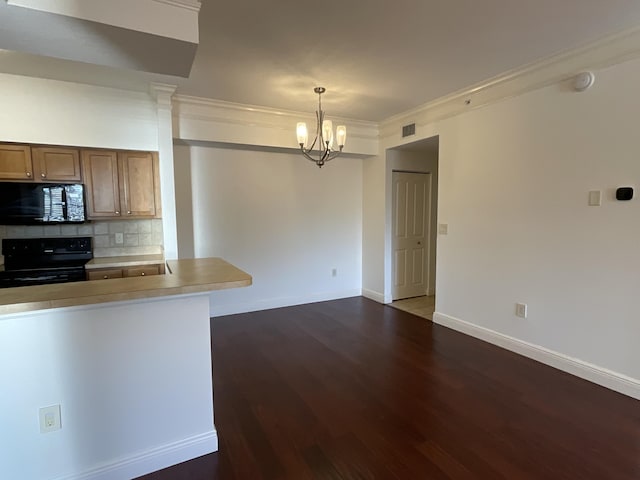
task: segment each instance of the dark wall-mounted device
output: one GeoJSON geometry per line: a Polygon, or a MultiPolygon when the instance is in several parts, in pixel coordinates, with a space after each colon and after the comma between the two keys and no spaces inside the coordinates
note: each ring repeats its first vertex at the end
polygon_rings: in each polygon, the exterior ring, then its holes
{"type": "Polygon", "coordinates": [[[619,187],[616,191],[616,200],[623,201],[627,201],[632,199],[633,197],[633,188],[631,187],[619,187]]]}

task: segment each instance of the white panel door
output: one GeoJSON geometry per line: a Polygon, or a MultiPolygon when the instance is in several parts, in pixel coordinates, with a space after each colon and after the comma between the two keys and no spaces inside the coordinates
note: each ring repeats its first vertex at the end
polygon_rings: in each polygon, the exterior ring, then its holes
{"type": "Polygon", "coordinates": [[[423,173],[394,172],[392,176],[393,186],[393,274],[394,281],[392,295],[393,300],[425,295],[427,291],[428,263],[428,251],[431,174],[423,173]]]}

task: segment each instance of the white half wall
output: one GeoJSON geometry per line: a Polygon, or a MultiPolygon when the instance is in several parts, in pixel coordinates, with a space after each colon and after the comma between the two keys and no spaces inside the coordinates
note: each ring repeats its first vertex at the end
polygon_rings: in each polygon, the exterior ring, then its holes
{"type": "Polygon", "coordinates": [[[132,478],[217,450],[217,437],[213,422],[209,309],[208,294],[185,297],[160,298],[142,302],[115,303],[6,316],[0,317],[0,426],[0,464],[3,478],[26,480],[70,480],[91,479],[110,480],[132,478]],[[61,430],[41,434],[39,428],[39,408],[52,405],[61,405],[61,430]]]}
{"type": "Polygon", "coordinates": [[[213,292],[211,296],[211,315],[218,315],[243,312],[357,295],[361,295],[362,249],[362,160],[344,157],[332,161],[320,169],[297,153],[195,146],[177,146],[174,151],[177,177],[176,192],[180,253],[186,256],[204,257],[220,256],[253,275],[253,286],[244,289],[213,292]],[[192,211],[192,222],[187,218],[192,211]]]}

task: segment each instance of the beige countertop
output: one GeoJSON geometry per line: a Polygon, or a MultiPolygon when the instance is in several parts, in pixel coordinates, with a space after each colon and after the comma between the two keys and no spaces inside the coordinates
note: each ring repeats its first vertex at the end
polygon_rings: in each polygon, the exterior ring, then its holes
{"type": "Polygon", "coordinates": [[[167,273],[163,275],[68,283],[20,287],[0,289],[0,315],[56,308],[149,298],[173,295],[197,293],[252,285],[252,277],[248,274],[220,258],[212,258],[176,260],[166,261],[167,273]]]}
{"type": "Polygon", "coordinates": [[[160,254],[153,255],[142,255],[122,256],[93,258],[84,266],[87,270],[103,268],[121,268],[137,266],[149,265],[164,264],[164,257],[160,254]]]}

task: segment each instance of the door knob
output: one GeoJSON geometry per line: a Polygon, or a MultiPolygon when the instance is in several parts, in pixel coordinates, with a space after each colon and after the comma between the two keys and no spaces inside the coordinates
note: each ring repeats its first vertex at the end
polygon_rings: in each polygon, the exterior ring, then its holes
{"type": "Polygon", "coordinates": [[[41,177],[44,178],[46,177],[46,174],[45,173],[41,173],[41,177]]]}

